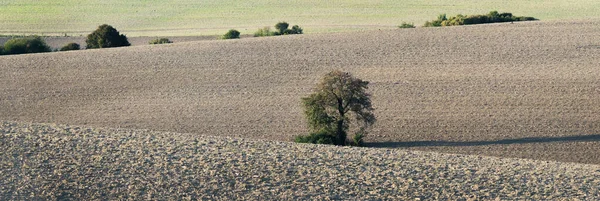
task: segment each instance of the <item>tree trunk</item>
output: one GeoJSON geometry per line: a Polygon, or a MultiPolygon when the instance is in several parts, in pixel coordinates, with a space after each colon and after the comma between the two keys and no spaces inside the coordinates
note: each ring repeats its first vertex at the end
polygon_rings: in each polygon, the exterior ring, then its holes
{"type": "Polygon", "coordinates": [[[338,97],[337,103],[338,101],[338,110],[340,117],[337,121],[336,136],[337,134],[338,141],[338,145],[346,146],[346,133],[343,126],[344,124],[344,117],[345,115],[343,105],[343,100],[339,98],[338,97]]]}
{"type": "Polygon", "coordinates": [[[336,133],[338,141],[338,143],[336,144],[344,146],[346,145],[346,133],[343,128],[344,120],[342,119],[343,120],[338,120],[337,123],[336,133]]]}

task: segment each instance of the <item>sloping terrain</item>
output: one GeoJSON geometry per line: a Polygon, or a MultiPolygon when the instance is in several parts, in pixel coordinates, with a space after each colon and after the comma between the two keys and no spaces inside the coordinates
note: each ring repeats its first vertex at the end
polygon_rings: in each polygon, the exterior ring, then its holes
{"type": "Polygon", "coordinates": [[[450,200],[596,200],[600,199],[600,166],[594,165],[446,154],[392,149],[354,148],[301,144],[272,141],[257,141],[248,139],[121,129],[102,129],[74,126],[1,122],[0,132],[0,200],[163,200],[177,199],[188,200],[305,200],[378,200],[382,199],[397,200],[433,199],[450,200]]]}
{"type": "Polygon", "coordinates": [[[323,74],[334,69],[341,69],[369,81],[378,122],[366,140],[379,147],[408,147],[413,149],[600,164],[600,103],[600,21],[535,22],[454,27],[405,29],[351,33],[303,35],[219,41],[205,41],[162,45],[11,56],[0,56],[0,120],[60,123],[104,127],[136,128],[183,133],[290,141],[295,135],[307,133],[299,98],[306,96],[323,74]]]}

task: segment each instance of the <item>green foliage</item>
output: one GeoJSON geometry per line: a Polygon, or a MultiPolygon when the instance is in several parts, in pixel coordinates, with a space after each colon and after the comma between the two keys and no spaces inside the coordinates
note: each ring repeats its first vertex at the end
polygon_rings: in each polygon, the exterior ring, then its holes
{"type": "Polygon", "coordinates": [[[172,41],[171,41],[167,38],[159,38],[157,39],[156,39],[149,41],[149,44],[163,44],[172,43],[172,41]]]}
{"type": "Polygon", "coordinates": [[[60,51],[67,51],[76,50],[80,50],[80,45],[76,43],[68,43],[68,44],[64,46],[61,49],[60,47],[60,51]]]}
{"type": "Polygon", "coordinates": [[[536,18],[530,17],[521,16],[517,17],[512,15],[512,13],[499,13],[496,11],[492,11],[486,15],[471,15],[467,16],[463,15],[459,15],[452,17],[448,19],[445,14],[438,16],[438,19],[433,21],[427,21],[424,26],[426,27],[449,26],[453,26],[475,24],[495,23],[502,22],[525,21],[537,20],[536,18]]]}
{"type": "Polygon", "coordinates": [[[415,28],[414,24],[412,23],[408,23],[404,22],[399,26],[397,27],[402,28],[415,28]]]}
{"type": "Polygon", "coordinates": [[[352,145],[355,146],[364,146],[364,141],[363,139],[365,135],[363,132],[358,132],[353,136],[352,141],[352,145]]]}
{"type": "Polygon", "coordinates": [[[86,47],[87,49],[100,48],[109,48],[114,47],[131,46],[127,39],[125,35],[119,33],[116,29],[109,25],[105,24],[99,26],[96,30],[87,36],[86,43],[87,43],[86,47]]]}
{"type": "Polygon", "coordinates": [[[324,76],[322,80],[317,86],[314,93],[302,99],[308,123],[313,133],[308,136],[301,136],[296,139],[301,140],[309,141],[320,136],[333,136],[333,144],[338,145],[348,145],[347,133],[350,125],[358,125],[359,134],[357,140],[357,145],[362,144],[362,140],[365,135],[368,128],[375,123],[376,119],[372,111],[374,110],[371,105],[370,94],[365,92],[368,87],[369,82],[353,77],[350,73],[339,71],[332,71],[324,76]],[[349,122],[354,119],[354,124],[349,122]]]}
{"type": "Polygon", "coordinates": [[[265,27],[261,29],[260,29],[254,33],[254,37],[258,37],[271,36],[275,36],[276,34],[276,33],[271,31],[269,27],[265,27]]]}
{"type": "Polygon", "coordinates": [[[296,136],[295,141],[295,142],[300,143],[324,144],[332,144],[336,141],[336,137],[332,133],[325,130],[323,130],[319,132],[310,133],[309,135],[305,136],[296,136]]]}
{"type": "Polygon", "coordinates": [[[303,29],[297,25],[295,25],[291,28],[293,29],[287,29],[284,31],[284,35],[293,34],[303,34],[303,29]]]}
{"type": "Polygon", "coordinates": [[[4,55],[4,48],[1,44],[0,47],[0,55],[4,55]]]}
{"type": "Polygon", "coordinates": [[[23,54],[32,53],[49,52],[53,51],[51,49],[41,37],[37,36],[31,36],[27,37],[19,38],[14,38],[7,41],[4,46],[2,53],[5,54],[23,54]]]}
{"type": "Polygon", "coordinates": [[[289,25],[287,22],[280,22],[276,24],[275,27],[279,32],[278,31],[278,35],[282,35],[285,34],[286,30],[288,29],[289,25]]]}
{"type": "Polygon", "coordinates": [[[292,26],[292,28],[288,30],[289,24],[286,22],[280,22],[275,25],[275,28],[279,31],[274,32],[270,31],[270,27],[264,27],[263,29],[259,29],[258,31],[254,33],[254,37],[270,36],[279,35],[299,34],[303,34],[303,29],[297,25],[292,26]]]}
{"type": "Polygon", "coordinates": [[[240,32],[234,29],[232,29],[230,30],[220,38],[224,39],[239,39],[240,37],[240,32]]]}

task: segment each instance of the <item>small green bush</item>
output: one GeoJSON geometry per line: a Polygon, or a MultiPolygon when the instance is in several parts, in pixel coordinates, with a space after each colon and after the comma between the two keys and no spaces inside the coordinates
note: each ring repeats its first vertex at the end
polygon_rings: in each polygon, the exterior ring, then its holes
{"type": "Polygon", "coordinates": [[[76,43],[68,43],[68,44],[64,46],[61,49],[60,47],[60,51],[65,51],[80,50],[80,45],[76,43]]]}
{"type": "Polygon", "coordinates": [[[408,23],[404,22],[399,26],[397,27],[402,28],[415,28],[414,24],[412,23],[408,23]]]}
{"type": "Polygon", "coordinates": [[[86,49],[101,48],[109,48],[114,47],[131,46],[127,39],[125,35],[119,33],[116,29],[109,25],[105,24],[99,26],[96,30],[87,36],[86,43],[86,49]]]}
{"type": "Polygon", "coordinates": [[[240,37],[240,32],[234,29],[232,29],[230,30],[220,38],[224,39],[239,39],[240,37]]]}
{"type": "Polygon", "coordinates": [[[337,140],[336,139],[335,135],[330,132],[328,132],[324,130],[322,130],[322,131],[314,133],[310,133],[309,135],[305,136],[297,136],[296,135],[295,142],[300,143],[324,144],[333,144],[337,140]]]}
{"type": "Polygon", "coordinates": [[[7,41],[4,46],[3,54],[23,54],[32,53],[49,52],[53,51],[51,49],[41,37],[37,36],[28,36],[30,37],[18,38],[14,38],[7,41]]]}
{"type": "Polygon", "coordinates": [[[149,44],[163,44],[172,43],[172,41],[171,41],[167,38],[158,38],[160,39],[156,39],[149,41],[149,44]]]}
{"type": "Polygon", "coordinates": [[[303,34],[303,29],[297,25],[294,25],[290,31],[289,30],[289,34],[303,34]]]}
{"type": "Polygon", "coordinates": [[[355,134],[352,139],[353,141],[351,143],[352,146],[364,146],[364,142],[363,138],[364,140],[365,134],[363,132],[359,132],[355,134]]]}
{"type": "Polygon", "coordinates": [[[270,36],[274,36],[276,35],[275,32],[272,32],[269,27],[265,27],[261,29],[260,29],[254,33],[254,37],[261,37],[270,36]]]}

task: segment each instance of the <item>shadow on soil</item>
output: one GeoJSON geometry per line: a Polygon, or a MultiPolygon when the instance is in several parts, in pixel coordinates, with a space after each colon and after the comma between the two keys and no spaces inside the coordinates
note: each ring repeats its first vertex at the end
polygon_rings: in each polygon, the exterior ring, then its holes
{"type": "Polygon", "coordinates": [[[595,141],[600,141],[600,134],[595,135],[580,135],[576,136],[554,137],[537,137],[527,138],[507,139],[492,141],[468,141],[464,142],[444,141],[421,141],[399,142],[380,142],[366,143],[367,148],[368,147],[397,148],[398,147],[414,147],[437,146],[452,146],[456,147],[465,146],[474,146],[497,145],[516,144],[539,143],[562,142],[572,142],[595,141]]]}

